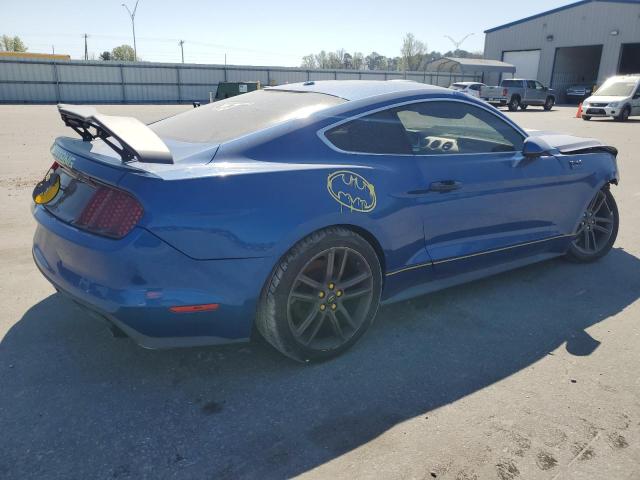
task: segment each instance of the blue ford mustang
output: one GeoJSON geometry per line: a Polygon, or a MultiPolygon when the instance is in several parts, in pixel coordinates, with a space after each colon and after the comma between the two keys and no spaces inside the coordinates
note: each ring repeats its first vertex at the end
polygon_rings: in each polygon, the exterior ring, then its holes
{"type": "Polygon", "coordinates": [[[563,135],[526,132],[494,108],[459,92],[410,82],[325,81],[273,87],[217,102],[147,125],[132,118],[101,115],[89,107],[59,105],[60,117],[83,138],[58,138],[52,146],[53,166],[35,189],[33,213],[38,223],[32,252],[38,268],[59,291],[106,320],[140,344],[152,348],[223,343],[246,340],[257,332],[284,354],[298,360],[321,359],[337,354],[352,346],[371,324],[381,301],[385,304],[561,255],[578,262],[590,262],[609,252],[618,233],[618,212],[609,186],[618,182],[616,150],[597,141],[563,135]]]}

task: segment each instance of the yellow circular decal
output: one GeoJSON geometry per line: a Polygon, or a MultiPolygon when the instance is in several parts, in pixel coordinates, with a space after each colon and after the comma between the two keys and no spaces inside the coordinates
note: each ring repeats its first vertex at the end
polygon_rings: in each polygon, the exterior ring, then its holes
{"type": "Polygon", "coordinates": [[[340,170],[329,175],[327,179],[327,188],[331,196],[342,206],[347,208],[351,211],[355,211],[365,213],[373,211],[376,206],[376,195],[374,185],[369,182],[363,177],[357,173],[345,170],[340,170]]]}
{"type": "Polygon", "coordinates": [[[36,204],[45,204],[50,202],[57,194],[60,189],[60,178],[58,174],[54,173],[49,173],[45,179],[37,184],[33,192],[32,196],[36,204]]]}

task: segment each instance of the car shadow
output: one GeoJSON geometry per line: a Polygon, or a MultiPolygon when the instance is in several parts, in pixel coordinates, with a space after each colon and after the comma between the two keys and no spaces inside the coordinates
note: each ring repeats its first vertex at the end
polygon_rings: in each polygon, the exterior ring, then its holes
{"type": "Polygon", "coordinates": [[[558,259],[383,308],[372,328],[352,350],[332,361],[307,365],[293,363],[262,343],[221,347],[160,351],[143,350],[126,339],[113,339],[105,328],[59,295],[50,296],[28,310],[0,342],[0,425],[0,476],[7,478],[283,478],[306,472],[364,444],[398,424],[459,399],[514,374],[561,347],[574,355],[590,355],[600,344],[584,330],[622,311],[640,296],[640,259],[616,248],[607,257],[591,265],[574,265],[558,259]]]}

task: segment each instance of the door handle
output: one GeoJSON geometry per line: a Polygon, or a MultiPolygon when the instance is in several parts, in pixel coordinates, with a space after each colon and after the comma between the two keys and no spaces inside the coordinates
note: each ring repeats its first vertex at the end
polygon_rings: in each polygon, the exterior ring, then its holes
{"type": "Polygon", "coordinates": [[[431,183],[429,187],[429,191],[436,192],[440,192],[440,193],[453,191],[461,188],[463,183],[453,180],[442,180],[444,181],[439,181],[431,183]]]}

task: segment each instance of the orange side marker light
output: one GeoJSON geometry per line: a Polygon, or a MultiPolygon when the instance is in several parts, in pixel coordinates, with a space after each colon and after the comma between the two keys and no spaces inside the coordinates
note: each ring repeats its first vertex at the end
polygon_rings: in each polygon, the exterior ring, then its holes
{"type": "Polygon", "coordinates": [[[174,306],[169,308],[170,311],[174,313],[187,313],[207,311],[214,311],[219,308],[219,304],[214,303],[212,304],[190,305],[180,306],[174,306]]]}

